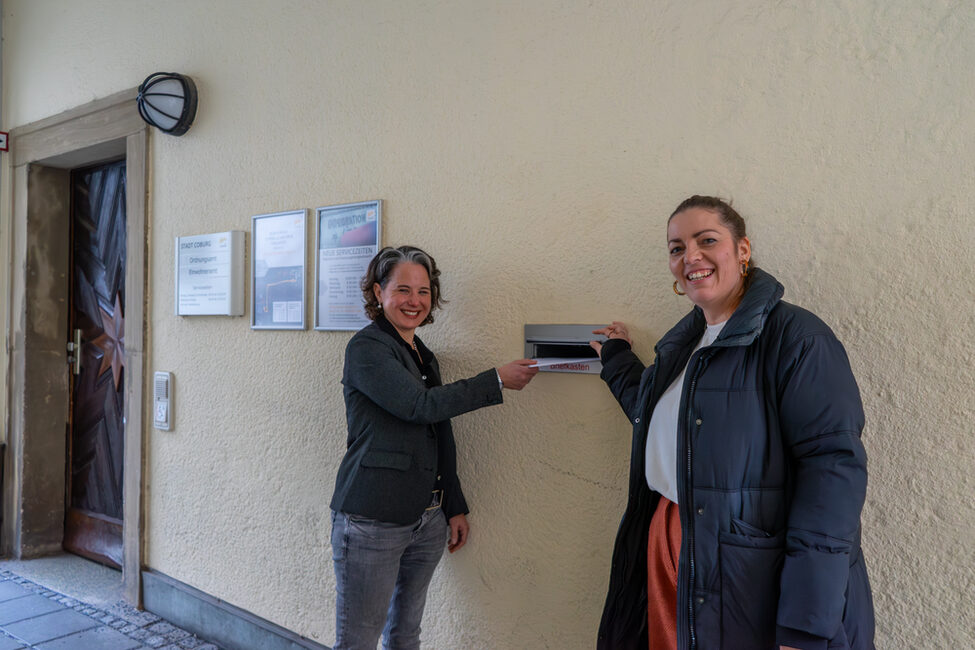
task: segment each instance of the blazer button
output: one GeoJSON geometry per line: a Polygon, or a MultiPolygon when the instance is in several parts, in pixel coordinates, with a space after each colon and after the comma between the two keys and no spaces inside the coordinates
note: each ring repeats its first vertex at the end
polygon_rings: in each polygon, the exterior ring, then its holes
{"type": "Polygon", "coordinates": [[[420,377],[423,378],[421,379],[426,380],[427,378],[427,376],[424,375],[420,377]]]}
{"type": "Polygon", "coordinates": [[[638,417],[634,419],[635,424],[639,424],[640,422],[640,418],[638,417]]]}
{"type": "Polygon", "coordinates": [[[702,420],[703,419],[699,418],[695,420],[696,425],[700,426],[702,424],[702,420]]]}

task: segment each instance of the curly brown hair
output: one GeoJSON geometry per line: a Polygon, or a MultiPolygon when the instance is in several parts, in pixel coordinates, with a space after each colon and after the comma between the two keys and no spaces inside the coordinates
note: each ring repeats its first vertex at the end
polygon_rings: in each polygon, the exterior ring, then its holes
{"type": "Polygon", "coordinates": [[[415,263],[425,267],[430,280],[431,302],[431,310],[427,317],[420,325],[434,323],[433,310],[441,308],[446,301],[441,297],[439,276],[440,272],[433,257],[421,249],[413,246],[401,246],[396,248],[386,247],[379,251],[370,262],[366,273],[360,281],[360,286],[363,295],[365,313],[370,320],[375,320],[383,311],[382,306],[376,296],[373,287],[377,284],[385,288],[396,265],[400,263],[415,263]]]}

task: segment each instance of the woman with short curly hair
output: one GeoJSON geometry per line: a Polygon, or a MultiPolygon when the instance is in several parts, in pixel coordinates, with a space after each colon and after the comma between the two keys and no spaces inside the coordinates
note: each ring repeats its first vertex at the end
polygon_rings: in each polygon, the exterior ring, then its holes
{"type": "Polygon", "coordinates": [[[467,505],[457,474],[455,444],[449,418],[502,401],[502,388],[521,390],[538,371],[527,358],[457,381],[443,385],[437,359],[415,334],[417,328],[433,322],[433,311],[441,306],[440,272],[432,256],[417,247],[384,248],[373,258],[361,283],[367,316],[374,322],[355,334],[347,345],[343,381],[348,426],[347,451],[340,466],[331,503],[333,525],[331,538],[336,579],[336,650],[375,648],[381,633],[386,648],[419,648],[420,623],[429,584],[446,542],[451,553],[461,548],[468,539],[467,505]]]}

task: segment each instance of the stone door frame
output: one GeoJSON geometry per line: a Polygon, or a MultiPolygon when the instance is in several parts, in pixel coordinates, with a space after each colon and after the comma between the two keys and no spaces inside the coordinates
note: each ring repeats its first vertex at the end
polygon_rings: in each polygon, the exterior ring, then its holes
{"type": "Polygon", "coordinates": [[[10,233],[8,368],[8,448],[4,459],[2,543],[1,553],[12,558],[28,558],[60,552],[63,535],[66,469],[66,426],[70,396],[65,345],[68,319],[69,209],[68,179],[71,169],[125,156],[126,164],[126,308],[124,372],[123,595],[128,602],[141,606],[141,569],[143,564],[144,494],[143,488],[146,386],[144,363],[148,336],[146,331],[148,150],[148,126],[138,117],[135,89],[130,89],[13,130],[10,134],[12,217],[10,233]]]}

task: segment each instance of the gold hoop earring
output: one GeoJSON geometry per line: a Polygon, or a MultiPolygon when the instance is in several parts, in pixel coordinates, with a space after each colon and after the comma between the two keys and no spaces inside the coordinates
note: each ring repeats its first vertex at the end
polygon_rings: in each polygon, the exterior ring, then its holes
{"type": "Polygon", "coordinates": [[[676,279],[673,284],[673,290],[676,295],[681,296],[686,295],[686,293],[679,290],[678,283],[676,279]]]}
{"type": "Polygon", "coordinates": [[[747,277],[748,273],[749,264],[749,260],[747,259],[742,262],[741,267],[741,276],[743,277],[747,277]]]}

